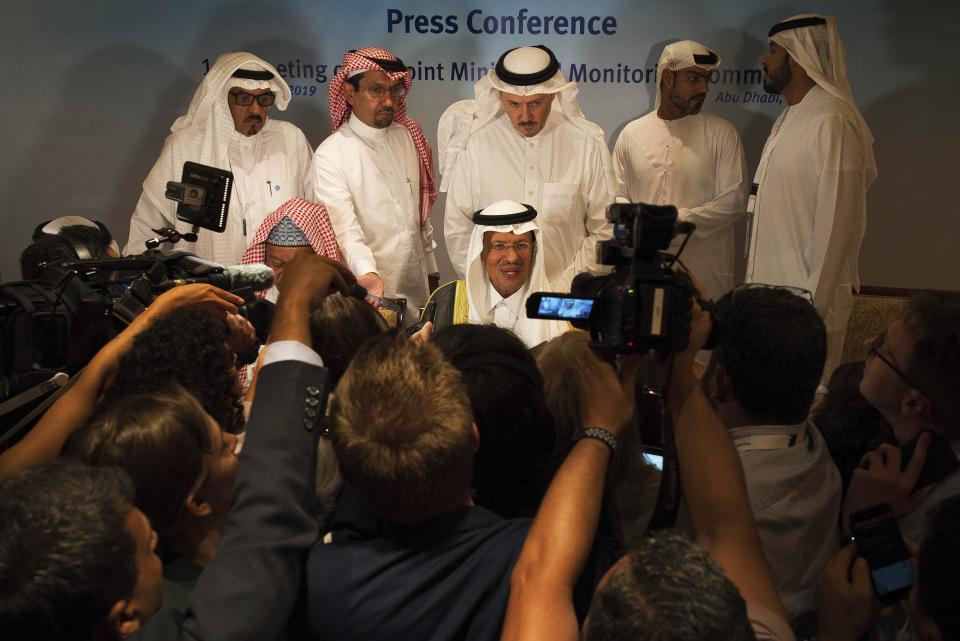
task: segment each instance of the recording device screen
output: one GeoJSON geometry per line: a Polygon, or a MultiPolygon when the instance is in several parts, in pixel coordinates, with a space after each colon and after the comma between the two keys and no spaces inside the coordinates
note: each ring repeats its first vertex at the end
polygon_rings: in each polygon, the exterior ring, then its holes
{"type": "Polygon", "coordinates": [[[193,225],[221,233],[225,230],[233,179],[233,172],[192,162],[184,162],[181,183],[171,181],[167,183],[165,197],[178,202],[176,218],[193,225]]]}
{"type": "Polygon", "coordinates": [[[645,462],[650,465],[663,472],[663,465],[664,457],[662,451],[645,449],[644,454],[643,454],[645,462]]]}
{"type": "Polygon", "coordinates": [[[577,297],[565,294],[550,294],[537,292],[529,297],[527,303],[527,315],[534,318],[567,320],[578,319],[584,320],[589,319],[594,303],[593,299],[577,297]]]}
{"type": "Polygon", "coordinates": [[[908,593],[913,582],[913,571],[911,559],[905,545],[895,517],[889,505],[883,504],[854,514],[851,518],[851,526],[856,542],[858,553],[865,558],[869,566],[874,589],[881,603],[893,603],[905,597],[908,593]]]}

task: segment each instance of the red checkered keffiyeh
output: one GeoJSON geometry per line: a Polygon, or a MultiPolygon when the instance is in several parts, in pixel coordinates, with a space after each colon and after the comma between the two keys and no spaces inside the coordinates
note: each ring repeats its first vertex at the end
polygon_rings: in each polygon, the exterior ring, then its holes
{"type": "MultiPolygon", "coordinates": [[[[299,198],[292,198],[284,203],[267,217],[258,229],[251,243],[243,254],[241,264],[265,263],[265,242],[271,231],[284,217],[288,217],[304,232],[316,254],[344,263],[325,206],[299,198]]],[[[263,297],[267,292],[256,292],[263,297]]]]}
{"type": "Polygon", "coordinates": [[[341,67],[329,84],[329,106],[334,130],[338,129],[346,120],[351,112],[351,106],[347,103],[343,88],[344,79],[354,72],[374,69],[382,71],[392,80],[403,79],[405,90],[404,95],[398,102],[393,120],[407,128],[415,145],[420,161],[420,220],[421,226],[426,224],[437,196],[433,169],[432,150],[419,124],[406,115],[405,97],[412,85],[412,78],[410,72],[391,72],[382,68],[374,59],[389,60],[400,60],[392,53],[379,47],[367,47],[357,50],[349,51],[345,54],[341,67]]]}

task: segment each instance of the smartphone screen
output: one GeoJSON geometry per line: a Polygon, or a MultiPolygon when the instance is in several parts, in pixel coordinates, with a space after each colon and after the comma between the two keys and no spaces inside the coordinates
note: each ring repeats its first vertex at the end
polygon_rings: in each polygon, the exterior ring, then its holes
{"type": "Polygon", "coordinates": [[[531,295],[527,301],[527,316],[534,318],[568,320],[584,320],[589,319],[595,300],[588,298],[582,298],[567,294],[553,294],[538,292],[531,295]]]}
{"type": "Polygon", "coordinates": [[[913,566],[894,515],[888,504],[884,504],[854,514],[851,518],[851,526],[859,554],[865,558],[869,566],[873,585],[879,601],[883,603],[892,603],[907,596],[913,582],[913,566]]]}
{"type": "Polygon", "coordinates": [[[663,465],[664,457],[662,451],[655,449],[650,449],[645,447],[643,455],[646,463],[661,471],[663,470],[663,465]]]}

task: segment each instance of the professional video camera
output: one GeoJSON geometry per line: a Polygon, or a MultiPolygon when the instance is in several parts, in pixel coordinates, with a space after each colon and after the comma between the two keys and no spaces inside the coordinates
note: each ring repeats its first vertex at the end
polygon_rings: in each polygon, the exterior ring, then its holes
{"type": "Polygon", "coordinates": [[[614,224],[614,239],[598,243],[598,262],[613,267],[613,273],[603,276],[581,273],[574,278],[570,294],[538,292],[531,295],[526,302],[527,317],[568,320],[577,328],[588,330],[595,345],[623,353],[653,349],[663,353],[678,352],[687,345],[690,327],[690,303],[695,291],[688,274],[671,269],[696,226],[688,222],[677,223],[677,209],[673,206],[658,206],[643,204],[613,204],[607,208],[606,219],[614,224]],[[664,255],[674,237],[682,234],[686,236],[676,256],[664,255]]]}
{"type": "Polygon", "coordinates": [[[221,266],[184,251],[174,251],[168,254],[152,251],[138,256],[66,261],[45,266],[42,280],[13,282],[0,285],[0,444],[6,441],[6,432],[31,411],[30,405],[57,388],[86,365],[96,352],[147,307],[162,292],[179,285],[193,283],[209,283],[243,296],[248,303],[239,310],[255,326],[259,339],[266,340],[274,305],[252,294],[273,285],[273,271],[264,265],[221,266]]]}
{"type": "MultiPolygon", "coordinates": [[[[0,448],[37,417],[38,401],[60,387],[85,366],[96,352],[165,290],[185,283],[209,283],[242,296],[248,303],[239,310],[255,326],[259,339],[266,340],[272,314],[272,304],[253,296],[253,292],[265,290],[273,284],[273,271],[264,265],[225,267],[183,251],[170,251],[169,246],[181,241],[196,242],[201,227],[219,233],[225,231],[234,174],[226,170],[186,161],[180,182],[167,182],[166,197],[177,202],[176,218],[193,226],[189,232],[170,227],[153,230],[158,236],[146,241],[147,252],[141,255],[40,263],[41,279],[0,284],[0,448]]],[[[43,233],[58,235],[43,228],[43,233]]]]}

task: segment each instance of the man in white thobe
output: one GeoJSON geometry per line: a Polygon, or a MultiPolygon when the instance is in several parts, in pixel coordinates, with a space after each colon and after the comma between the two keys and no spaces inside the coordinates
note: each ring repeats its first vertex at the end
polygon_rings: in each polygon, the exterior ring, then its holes
{"type": "Polygon", "coordinates": [[[291,90],[272,65],[249,53],[237,52],[222,55],[210,69],[194,95],[187,113],[174,121],[159,158],[143,183],[143,191],[132,217],[125,254],[144,252],[146,240],[156,236],[155,229],[174,228],[181,232],[190,232],[191,224],[176,220],[176,203],[165,198],[166,182],[181,180],[184,161],[190,161],[231,171],[234,176],[226,227],[223,233],[200,229],[196,244],[180,241],[173,249],[192,251],[203,258],[227,265],[238,264],[253,235],[269,213],[291,198],[300,197],[311,198],[309,170],[312,150],[301,130],[289,123],[267,117],[272,104],[284,111],[290,100],[291,90]]]}
{"type": "MultiPolygon", "coordinates": [[[[729,121],[701,111],[708,89],[710,72],[720,65],[720,57],[700,43],[688,40],[667,45],[659,60],[655,110],[628,124],[621,133],[614,148],[613,163],[617,178],[617,199],[626,202],[677,206],[679,222],[692,222],[697,227],[681,255],[681,261],[696,275],[708,298],[718,299],[734,286],[734,223],[745,213],[749,184],[743,148],[737,131],[729,121]]],[[[681,239],[676,239],[671,249],[677,251],[681,239]]]]}
{"type": "Polygon", "coordinates": [[[859,287],[858,264],[860,247],[866,226],[866,193],[877,173],[871,132],[855,104],[847,75],[845,52],[833,17],[802,15],[774,25],[768,34],[770,47],[763,60],[765,89],[770,93],[783,95],[789,106],[776,120],[764,147],[755,180],[757,191],[752,215],[746,281],[799,287],[810,291],[828,332],[828,354],[824,374],[825,381],[840,361],[847,324],[852,307],[852,292],[859,287]]]}
{"type": "Polygon", "coordinates": [[[513,331],[530,349],[569,330],[569,323],[526,317],[526,303],[531,293],[549,289],[544,270],[542,232],[537,222],[537,211],[529,205],[506,200],[491,205],[473,215],[475,226],[471,235],[466,279],[453,281],[438,288],[431,296],[432,305],[426,310],[421,322],[432,321],[436,330],[455,324],[491,324],[513,331]]]}
{"type": "Polygon", "coordinates": [[[596,242],[612,237],[612,227],[605,218],[606,207],[613,201],[615,181],[603,130],[585,119],[575,98],[578,91],[575,82],[566,82],[555,55],[544,46],[515,48],[502,55],[495,68],[475,84],[475,100],[455,103],[442,115],[438,135],[447,194],[444,228],[447,250],[459,278],[463,278],[473,223],[472,214],[492,202],[507,199],[531,204],[536,210],[544,238],[545,272],[552,287],[566,290],[576,273],[597,270],[596,242]]]}
{"type": "Polygon", "coordinates": [[[331,82],[329,90],[330,111],[334,131],[317,149],[313,164],[314,187],[318,199],[325,204],[346,264],[357,276],[358,281],[373,297],[403,297],[413,309],[422,307],[438,277],[430,219],[432,205],[436,198],[433,180],[432,151],[419,125],[406,115],[405,97],[412,84],[411,73],[400,59],[386,49],[367,47],[346,53],[340,70],[331,82]]]}

